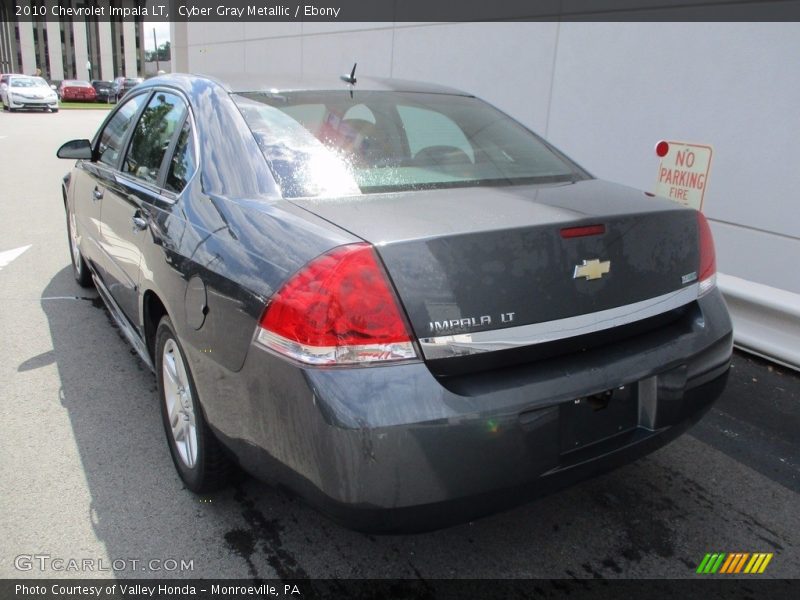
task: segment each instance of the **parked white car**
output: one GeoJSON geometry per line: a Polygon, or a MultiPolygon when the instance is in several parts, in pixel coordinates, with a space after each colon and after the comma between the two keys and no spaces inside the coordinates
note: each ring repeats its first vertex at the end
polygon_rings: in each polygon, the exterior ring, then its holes
{"type": "Polygon", "coordinates": [[[13,111],[24,108],[28,109],[33,108],[49,110],[53,112],[58,112],[59,107],[57,94],[43,78],[35,76],[17,75],[10,75],[7,83],[0,87],[0,100],[2,101],[3,109],[13,111]]]}

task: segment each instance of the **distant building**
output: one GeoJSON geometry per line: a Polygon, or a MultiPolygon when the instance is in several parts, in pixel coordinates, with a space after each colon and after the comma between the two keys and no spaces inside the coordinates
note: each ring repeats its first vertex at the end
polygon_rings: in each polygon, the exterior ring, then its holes
{"type": "MultiPolygon", "coordinates": [[[[110,80],[117,76],[137,77],[143,75],[145,59],[144,50],[143,23],[140,17],[117,20],[96,21],[78,18],[73,19],[65,18],[58,21],[21,21],[14,13],[13,4],[3,2],[0,6],[0,72],[33,74],[39,70],[45,79],[59,81],[65,79],[101,79],[110,80]],[[87,65],[87,61],[91,66],[91,72],[87,65]]],[[[133,0],[61,0],[60,5],[79,7],[86,5],[106,6],[105,13],[109,13],[109,6],[118,7],[133,5],[133,0]]],[[[56,4],[56,0],[18,0],[16,4],[21,6],[48,7],[56,4]]]]}

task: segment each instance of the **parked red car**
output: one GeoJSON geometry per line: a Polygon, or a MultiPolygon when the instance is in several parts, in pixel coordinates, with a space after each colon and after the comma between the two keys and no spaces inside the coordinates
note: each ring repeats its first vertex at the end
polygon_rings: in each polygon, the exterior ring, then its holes
{"type": "Polygon", "coordinates": [[[58,89],[58,95],[62,101],[78,101],[95,102],[97,98],[97,94],[95,89],[89,82],[77,80],[63,80],[58,89]]]}

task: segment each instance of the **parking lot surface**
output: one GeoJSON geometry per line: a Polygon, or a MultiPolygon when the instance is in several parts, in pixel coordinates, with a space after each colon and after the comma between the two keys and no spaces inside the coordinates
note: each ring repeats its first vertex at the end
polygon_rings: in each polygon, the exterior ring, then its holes
{"type": "Polygon", "coordinates": [[[409,536],[369,536],[344,529],[285,492],[248,478],[215,495],[199,498],[183,488],[173,468],[160,421],[154,377],[124,340],[94,292],[77,287],[70,269],[60,182],[72,163],[55,158],[56,147],[68,139],[92,136],[106,111],[62,111],[58,114],[0,113],[0,331],[3,340],[0,380],[0,577],[205,577],[260,578],[332,577],[343,578],[539,578],[694,577],[697,565],[708,552],[767,552],[775,554],[762,577],[797,577],[800,560],[800,378],[796,373],[737,352],[728,388],[711,412],[687,434],[638,462],[508,512],[436,532],[409,536]],[[56,567],[55,558],[89,560],[77,570],[56,567]]]}

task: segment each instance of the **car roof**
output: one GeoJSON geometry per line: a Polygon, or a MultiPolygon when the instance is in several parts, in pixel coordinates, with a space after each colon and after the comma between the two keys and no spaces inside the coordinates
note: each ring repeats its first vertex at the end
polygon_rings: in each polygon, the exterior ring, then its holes
{"type": "Polygon", "coordinates": [[[215,83],[230,93],[261,92],[281,93],[282,92],[355,90],[366,91],[387,91],[446,94],[451,95],[471,96],[472,95],[457,89],[439,85],[405,80],[356,76],[356,84],[352,86],[341,79],[338,75],[327,77],[301,77],[273,76],[261,74],[238,73],[219,75],[173,73],[163,75],[146,80],[142,85],[147,86],[162,84],[176,86],[191,95],[192,81],[199,79],[207,80],[215,83]]]}

